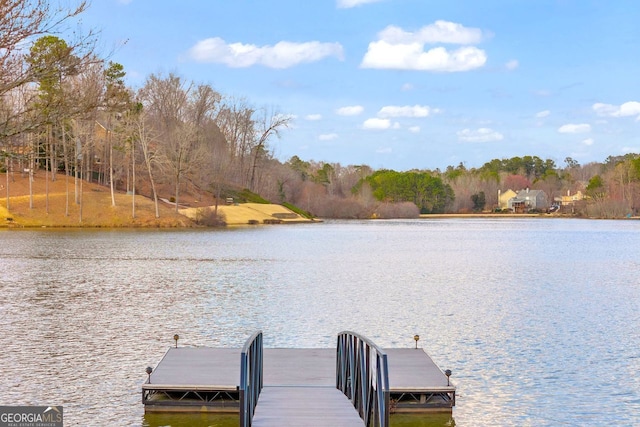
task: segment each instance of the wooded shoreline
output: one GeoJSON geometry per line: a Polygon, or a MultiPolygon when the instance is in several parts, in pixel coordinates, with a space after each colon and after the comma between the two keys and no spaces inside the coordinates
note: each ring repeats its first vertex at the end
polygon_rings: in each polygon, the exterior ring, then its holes
{"type": "MultiPolygon", "coordinates": [[[[197,223],[198,213],[205,209],[215,209],[213,205],[214,201],[198,200],[193,197],[176,211],[175,204],[160,202],[158,207],[160,216],[156,219],[154,200],[139,194],[133,195],[120,192],[115,194],[115,206],[113,205],[109,189],[93,183],[82,182],[79,195],[82,201],[81,205],[75,202],[75,183],[73,178],[59,177],[56,181],[45,183],[44,177],[35,177],[30,186],[28,177],[17,176],[8,182],[9,189],[8,194],[9,209],[7,210],[7,198],[6,183],[2,184],[0,189],[4,197],[0,198],[0,228],[192,228],[203,227],[197,223]]],[[[242,203],[225,204],[220,203],[217,209],[220,216],[226,226],[242,226],[249,225],[307,223],[321,221],[305,218],[278,204],[242,203]]],[[[470,218],[578,218],[570,215],[540,213],[528,214],[493,213],[449,213],[445,214],[424,214],[419,217],[423,219],[470,218]]],[[[627,219],[639,219],[632,217],[627,219]]]]}

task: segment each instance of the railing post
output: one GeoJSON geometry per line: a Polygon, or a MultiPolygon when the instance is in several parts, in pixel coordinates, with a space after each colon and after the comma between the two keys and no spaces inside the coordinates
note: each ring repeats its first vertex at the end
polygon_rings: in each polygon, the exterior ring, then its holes
{"type": "Polygon", "coordinates": [[[257,331],[246,341],[241,353],[240,364],[241,362],[239,391],[240,403],[240,427],[251,427],[253,415],[263,384],[263,336],[262,331],[257,331]]]}
{"type": "Polygon", "coordinates": [[[351,401],[366,426],[389,427],[390,397],[387,354],[367,338],[352,332],[346,331],[338,334],[337,346],[336,377],[336,385],[351,401]]]}

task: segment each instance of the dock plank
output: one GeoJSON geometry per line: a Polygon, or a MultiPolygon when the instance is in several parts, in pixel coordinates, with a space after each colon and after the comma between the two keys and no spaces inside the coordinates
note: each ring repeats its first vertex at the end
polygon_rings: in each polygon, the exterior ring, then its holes
{"type": "MultiPolygon", "coordinates": [[[[156,387],[163,385],[179,386],[220,387],[234,390],[239,384],[239,367],[240,349],[228,348],[185,348],[170,348],[151,375],[151,383],[156,387]]],[[[311,386],[335,386],[335,349],[310,349],[270,348],[264,350],[264,384],[278,386],[306,385],[311,386]]],[[[453,388],[447,385],[447,378],[429,356],[421,349],[393,349],[384,349],[388,356],[390,389],[398,389],[435,390],[453,388]]]]}
{"type": "Polygon", "coordinates": [[[428,390],[432,391],[441,390],[454,390],[455,387],[447,385],[447,378],[437,365],[433,361],[429,355],[421,348],[413,349],[392,348],[383,350],[388,354],[389,384],[391,391],[406,390],[428,390]]]}
{"type": "Polygon", "coordinates": [[[185,388],[202,389],[235,390],[239,382],[240,372],[240,358],[241,350],[233,348],[197,348],[183,347],[181,348],[170,348],[150,376],[151,382],[148,386],[156,389],[164,387],[175,389],[185,388]]]}
{"type": "Polygon", "coordinates": [[[274,386],[265,386],[260,396],[253,419],[252,426],[257,427],[279,427],[286,426],[309,427],[362,427],[364,423],[347,397],[334,387],[274,386]]]}

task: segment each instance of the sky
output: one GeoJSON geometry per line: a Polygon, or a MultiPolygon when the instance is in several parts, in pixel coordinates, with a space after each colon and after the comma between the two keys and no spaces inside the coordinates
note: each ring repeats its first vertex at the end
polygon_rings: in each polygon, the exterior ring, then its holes
{"type": "Polygon", "coordinates": [[[188,81],[208,84],[225,96],[245,100],[251,107],[292,116],[290,127],[268,143],[278,159],[285,161],[295,155],[304,160],[353,165],[367,164],[375,169],[443,169],[461,164],[476,168],[493,159],[530,155],[553,160],[561,167],[568,156],[582,164],[604,161],[607,157],[640,152],[640,2],[635,0],[114,0],[94,0],[81,18],[82,28],[99,30],[98,50],[110,60],[124,65],[127,84],[135,89],[143,86],[147,76],[175,74],[188,81]]]}

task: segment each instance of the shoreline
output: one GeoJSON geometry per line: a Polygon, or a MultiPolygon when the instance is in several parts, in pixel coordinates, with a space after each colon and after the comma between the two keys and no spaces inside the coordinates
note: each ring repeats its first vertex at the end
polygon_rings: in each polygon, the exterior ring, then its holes
{"type": "MultiPolygon", "coordinates": [[[[41,224],[25,225],[13,220],[8,221],[6,217],[0,224],[0,229],[25,230],[47,229],[52,230],[74,230],[83,229],[87,230],[110,229],[121,229],[170,230],[210,229],[217,228],[221,229],[271,225],[302,224],[312,224],[323,223],[327,219],[309,219],[303,218],[282,220],[266,221],[251,220],[255,222],[234,220],[221,227],[210,227],[194,224],[187,215],[185,217],[189,222],[180,224],[138,224],[134,223],[113,225],[95,224],[41,224]]],[[[640,220],[640,217],[598,218],[560,215],[538,214],[422,214],[416,218],[364,219],[372,221],[381,221],[399,219],[416,219],[420,220],[441,219],[516,219],[520,218],[527,219],[535,218],[546,219],[572,219],[595,220],[640,220]]],[[[286,209],[280,205],[266,204],[262,206],[286,209]]],[[[348,221],[351,219],[334,219],[348,221]]],[[[1,205],[0,210],[6,212],[1,205]]],[[[361,218],[355,221],[362,221],[361,218]]]]}
{"type": "MultiPolygon", "coordinates": [[[[172,229],[208,228],[198,223],[207,210],[213,210],[216,206],[204,206],[201,200],[185,200],[187,205],[191,202],[193,207],[186,207],[176,212],[175,205],[161,200],[158,205],[159,218],[155,216],[155,206],[152,199],[140,194],[133,195],[120,192],[114,194],[114,204],[109,189],[93,183],[82,182],[78,198],[83,202],[79,204],[75,202],[74,183],[72,179],[59,179],[46,185],[42,177],[35,178],[30,187],[28,178],[16,176],[9,186],[9,210],[6,209],[7,197],[0,198],[0,229],[115,229],[119,228],[172,229]]],[[[241,204],[220,204],[217,208],[225,227],[238,227],[279,224],[314,223],[324,222],[325,218],[308,219],[281,205],[273,204],[243,203],[241,204]]],[[[518,214],[485,212],[487,213],[476,213],[422,214],[414,219],[448,219],[547,218],[614,219],[640,219],[640,217],[595,218],[553,213],[518,214]]]]}

